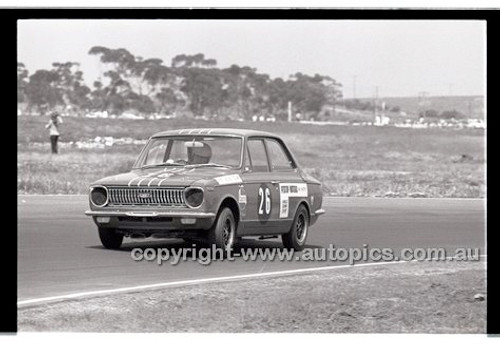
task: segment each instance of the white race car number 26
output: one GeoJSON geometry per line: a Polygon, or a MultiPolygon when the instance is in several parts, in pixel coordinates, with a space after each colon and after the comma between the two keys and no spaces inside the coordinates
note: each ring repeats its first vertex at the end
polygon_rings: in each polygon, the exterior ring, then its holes
{"type": "Polygon", "coordinates": [[[268,216],[271,212],[271,193],[269,188],[265,186],[260,186],[258,192],[258,215],[261,216],[268,216]]]}

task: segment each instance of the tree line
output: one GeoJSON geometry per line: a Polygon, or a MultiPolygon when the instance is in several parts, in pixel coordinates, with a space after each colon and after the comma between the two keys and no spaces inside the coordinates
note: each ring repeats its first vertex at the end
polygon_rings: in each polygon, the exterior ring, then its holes
{"type": "Polygon", "coordinates": [[[96,56],[103,70],[102,76],[89,87],[85,84],[79,62],[52,63],[52,69],[42,69],[30,74],[22,62],[17,63],[18,90],[18,103],[22,103],[28,111],[42,113],[47,109],[61,108],[70,109],[73,113],[82,115],[94,111],[106,111],[110,114],[119,115],[125,112],[139,113],[146,116],[154,114],[204,116],[211,118],[249,119],[253,115],[267,115],[282,119],[287,117],[290,102],[294,112],[309,117],[316,117],[320,114],[324,114],[342,98],[341,84],[331,77],[317,74],[313,76],[297,72],[287,79],[277,78],[273,79],[267,74],[258,73],[256,69],[246,66],[241,67],[234,64],[227,68],[217,68],[217,61],[200,53],[193,55],[180,54],[174,57],[169,64],[165,64],[161,59],[137,57],[124,48],[114,49],[94,45],[89,51],[90,55],[96,56]]]}

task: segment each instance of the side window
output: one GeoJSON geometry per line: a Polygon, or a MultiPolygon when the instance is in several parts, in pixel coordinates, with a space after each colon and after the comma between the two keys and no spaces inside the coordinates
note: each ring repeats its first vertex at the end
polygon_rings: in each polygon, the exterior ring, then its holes
{"type": "Polygon", "coordinates": [[[249,139],[247,143],[248,147],[248,151],[250,156],[252,169],[255,172],[268,172],[269,170],[266,152],[263,140],[259,139],[249,139]]]}
{"type": "Polygon", "coordinates": [[[285,151],[283,147],[277,140],[273,139],[266,139],[267,148],[269,153],[272,171],[286,171],[293,170],[293,162],[285,151]]]}

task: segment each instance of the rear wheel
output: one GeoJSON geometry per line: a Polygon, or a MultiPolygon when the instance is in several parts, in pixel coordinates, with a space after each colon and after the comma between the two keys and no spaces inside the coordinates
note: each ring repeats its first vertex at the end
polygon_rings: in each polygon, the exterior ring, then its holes
{"type": "Polygon", "coordinates": [[[282,235],[283,246],[288,249],[292,249],[300,251],[304,248],[306,241],[308,233],[309,223],[309,217],[307,209],[304,205],[300,205],[296,213],[292,226],[291,230],[287,233],[282,235]]]}
{"type": "Polygon", "coordinates": [[[236,222],[233,213],[230,208],[224,207],[219,213],[215,223],[213,227],[210,231],[209,236],[211,243],[225,251],[232,249],[235,241],[236,233],[236,222]]]}
{"type": "Polygon", "coordinates": [[[104,247],[108,249],[118,249],[120,248],[123,241],[123,234],[118,234],[114,228],[98,228],[100,240],[104,247]]]}

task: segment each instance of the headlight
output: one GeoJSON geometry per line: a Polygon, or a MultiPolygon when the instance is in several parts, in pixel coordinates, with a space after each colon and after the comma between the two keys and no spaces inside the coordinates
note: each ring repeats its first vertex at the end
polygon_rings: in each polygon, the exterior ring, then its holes
{"type": "Polygon", "coordinates": [[[185,192],[184,193],[185,201],[188,206],[192,208],[196,208],[200,206],[201,206],[204,197],[203,190],[200,188],[186,188],[185,192]]]}
{"type": "Polygon", "coordinates": [[[108,202],[108,192],[106,188],[102,186],[96,186],[91,189],[90,196],[90,200],[95,206],[100,207],[104,207],[108,202]]]}

